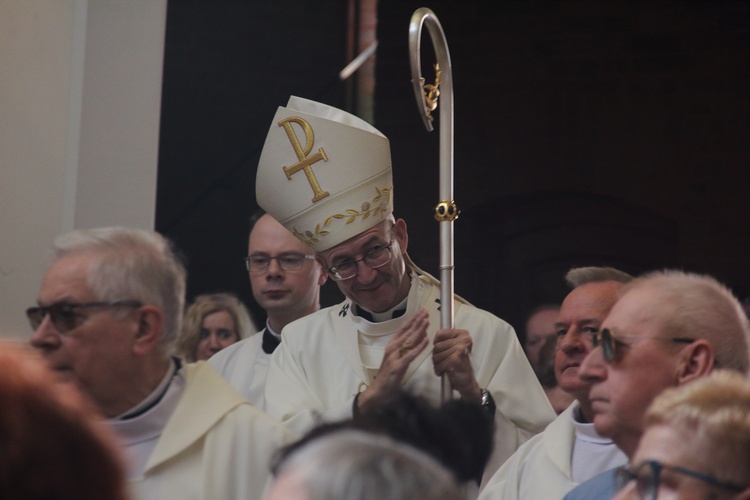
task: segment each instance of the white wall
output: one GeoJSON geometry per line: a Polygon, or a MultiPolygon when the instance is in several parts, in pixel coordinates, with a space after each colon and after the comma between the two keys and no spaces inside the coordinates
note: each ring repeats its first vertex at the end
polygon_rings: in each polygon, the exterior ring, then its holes
{"type": "Polygon", "coordinates": [[[51,242],[57,234],[76,228],[116,225],[152,228],[154,223],[164,35],[167,0],[0,0],[0,337],[26,338],[30,332],[23,311],[36,302],[36,292],[50,257],[51,242]]]}

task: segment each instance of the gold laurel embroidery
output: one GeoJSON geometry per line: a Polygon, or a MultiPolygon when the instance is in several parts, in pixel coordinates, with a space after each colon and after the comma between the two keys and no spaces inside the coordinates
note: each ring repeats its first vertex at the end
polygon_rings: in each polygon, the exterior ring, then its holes
{"type": "Polygon", "coordinates": [[[306,244],[317,243],[320,241],[320,237],[330,234],[325,228],[329,226],[333,220],[346,219],[345,224],[349,224],[360,218],[364,220],[379,213],[386,215],[388,210],[388,205],[390,198],[391,188],[378,188],[376,185],[375,189],[377,194],[371,201],[362,203],[360,210],[350,208],[346,209],[344,214],[338,213],[328,216],[323,223],[322,228],[320,223],[316,224],[314,231],[310,230],[306,230],[302,233],[293,226],[292,231],[295,236],[306,244]]]}

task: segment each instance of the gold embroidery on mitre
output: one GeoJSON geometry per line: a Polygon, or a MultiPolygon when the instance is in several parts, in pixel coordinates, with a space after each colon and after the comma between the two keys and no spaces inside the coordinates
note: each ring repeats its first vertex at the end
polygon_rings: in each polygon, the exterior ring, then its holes
{"type": "Polygon", "coordinates": [[[385,216],[388,212],[388,206],[392,188],[379,188],[375,185],[376,196],[369,201],[363,202],[359,210],[349,208],[345,210],[346,214],[338,213],[328,216],[322,224],[316,224],[314,231],[309,229],[301,232],[293,226],[292,231],[295,237],[308,245],[320,242],[320,237],[328,235],[329,231],[325,229],[336,219],[346,219],[345,224],[349,224],[358,219],[365,220],[380,213],[385,216]]]}
{"type": "Polygon", "coordinates": [[[291,166],[283,166],[283,170],[288,180],[291,180],[292,175],[300,171],[304,172],[311,187],[313,189],[314,195],[311,202],[315,203],[329,196],[329,192],[322,190],[312,169],[312,164],[322,160],[327,162],[328,158],[322,146],[318,152],[311,156],[307,156],[312,150],[314,142],[314,133],[312,128],[307,121],[299,117],[289,117],[280,121],[277,125],[283,127],[291,143],[299,162],[291,166]],[[302,129],[305,135],[305,148],[303,149],[297,136],[292,127],[292,123],[298,124],[302,129]]]}

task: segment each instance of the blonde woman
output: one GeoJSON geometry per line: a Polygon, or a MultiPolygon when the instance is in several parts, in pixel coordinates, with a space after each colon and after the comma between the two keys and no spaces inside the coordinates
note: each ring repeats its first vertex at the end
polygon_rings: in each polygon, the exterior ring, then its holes
{"type": "Polygon", "coordinates": [[[228,293],[217,293],[197,296],[186,312],[180,337],[177,344],[177,353],[186,360],[190,362],[209,359],[212,355],[224,348],[241,340],[256,332],[255,325],[251,319],[247,309],[237,297],[228,293]]]}

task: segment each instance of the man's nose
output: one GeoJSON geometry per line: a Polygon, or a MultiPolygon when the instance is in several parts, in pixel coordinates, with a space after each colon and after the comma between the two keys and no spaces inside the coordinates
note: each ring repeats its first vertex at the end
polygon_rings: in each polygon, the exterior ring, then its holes
{"type": "Polygon", "coordinates": [[[49,315],[46,315],[39,326],[32,334],[29,341],[32,347],[39,349],[49,348],[58,346],[60,342],[60,335],[51,320],[49,315]]]}
{"type": "Polygon", "coordinates": [[[566,353],[581,352],[586,351],[586,346],[580,333],[574,329],[570,329],[566,334],[558,338],[558,347],[566,353]]]}
{"type": "Polygon", "coordinates": [[[274,258],[269,261],[269,263],[266,272],[267,277],[277,277],[283,275],[283,270],[279,264],[278,259],[274,258]]]}
{"type": "Polygon", "coordinates": [[[369,266],[363,261],[356,262],[357,268],[357,275],[356,279],[361,283],[366,284],[372,282],[375,278],[378,271],[369,266]]]}
{"type": "Polygon", "coordinates": [[[583,381],[591,382],[604,381],[607,377],[607,367],[603,357],[602,349],[598,347],[590,351],[581,364],[578,372],[579,376],[583,381]]]}

